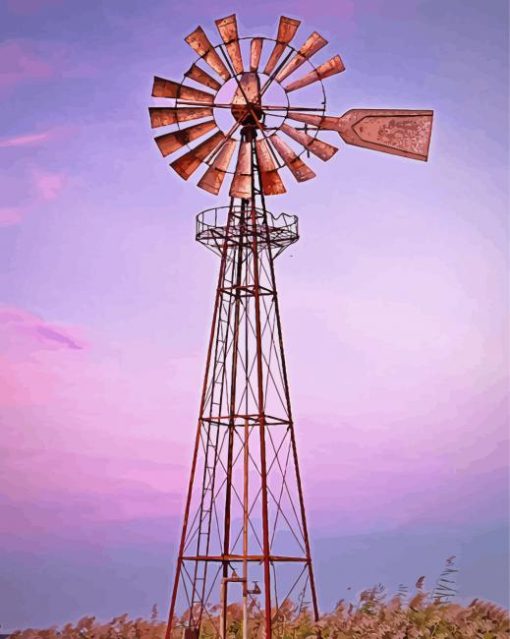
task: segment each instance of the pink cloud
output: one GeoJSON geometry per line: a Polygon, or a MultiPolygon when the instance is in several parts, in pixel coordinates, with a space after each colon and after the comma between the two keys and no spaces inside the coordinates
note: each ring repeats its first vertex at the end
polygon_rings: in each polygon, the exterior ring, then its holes
{"type": "Polygon", "coordinates": [[[31,46],[24,42],[11,40],[0,43],[0,88],[8,88],[30,80],[45,79],[51,77],[54,73],[54,67],[33,51],[31,46]]]}
{"type": "Polygon", "coordinates": [[[66,183],[66,177],[64,173],[60,172],[53,172],[36,170],[33,177],[35,188],[39,197],[46,201],[49,201],[55,199],[64,187],[66,183]]]}
{"type": "Polygon", "coordinates": [[[14,136],[0,139],[0,148],[7,148],[38,145],[47,141],[54,137],[54,130],[48,130],[40,133],[36,133],[14,136]]]}
{"type": "Polygon", "coordinates": [[[7,6],[10,12],[21,15],[31,15],[39,12],[42,10],[56,6],[62,3],[62,0],[7,0],[7,6]]]}
{"type": "Polygon", "coordinates": [[[68,328],[59,326],[53,323],[49,323],[36,315],[16,307],[0,307],[0,344],[5,341],[12,346],[21,341],[31,349],[62,349],[80,350],[85,347],[84,342],[73,334],[68,328]]]}
{"type": "Polygon", "coordinates": [[[14,225],[18,224],[22,221],[25,211],[18,207],[0,207],[0,227],[5,227],[14,225]]]}

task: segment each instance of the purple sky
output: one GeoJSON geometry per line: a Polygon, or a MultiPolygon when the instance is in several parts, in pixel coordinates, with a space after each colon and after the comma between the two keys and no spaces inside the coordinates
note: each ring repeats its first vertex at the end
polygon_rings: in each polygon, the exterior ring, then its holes
{"type": "Polygon", "coordinates": [[[292,395],[321,604],[325,608],[344,595],[381,580],[392,588],[426,574],[431,586],[448,554],[459,555],[459,595],[507,602],[508,434],[508,219],[508,57],[508,10],[506,1],[424,0],[327,0],[242,3],[152,0],[1,0],[0,9],[0,409],[2,436],[0,467],[0,623],[3,629],[65,622],[83,615],[147,614],[156,600],[165,615],[196,418],[217,261],[193,241],[195,212],[222,202],[171,174],[153,144],[146,111],[153,74],[179,79],[194,57],[182,38],[199,24],[215,37],[213,20],[236,11],[244,35],[273,35],[280,13],[304,20],[300,41],[315,28],[331,41],[326,54],[341,53],[347,71],[327,81],[329,111],[337,115],[352,107],[434,108],[436,113],[430,161],[426,164],[344,146],[330,163],[310,160],[319,178],[290,188],[287,195],[268,200],[269,209],[299,214],[302,240],[278,260],[278,275],[292,395]]]}

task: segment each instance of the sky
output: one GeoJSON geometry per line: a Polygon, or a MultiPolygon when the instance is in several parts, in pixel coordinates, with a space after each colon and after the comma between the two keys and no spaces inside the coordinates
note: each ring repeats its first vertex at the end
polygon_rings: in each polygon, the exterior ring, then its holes
{"type": "Polygon", "coordinates": [[[447,556],[457,555],[459,597],[465,602],[477,596],[508,605],[508,4],[502,0],[333,0],[256,2],[140,0],[0,0],[0,630],[60,624],[92,613],[103,619],[125,612],[147,616],[154,602],[166,616],[196,419],[214,291],[217,258],[194,242],[194,214],[221,202],[173,174],[154,146],[147,116],[153,74],[179,79],[195,58],[183,38],[200,23],[213,38],[214,20],[236,11],[243,35],[274,35],[280,14],[302,19],[304,32],[316,29],[329,40],[327,54],[341,53],[347,71],[326,81],[330,114],[340,114],[352,107],[434,108],[435,120],[428,164],[342,145],[330,163],[309,160],[319,177],[267,201],[270,209],[299,215],[301,240],[278,259],[277,272],[293,406],[320,603],[326,610],[342,597],[381,581],[393,592],[401,582],[411,586],[423,574],[432,588],[447,556]]]}

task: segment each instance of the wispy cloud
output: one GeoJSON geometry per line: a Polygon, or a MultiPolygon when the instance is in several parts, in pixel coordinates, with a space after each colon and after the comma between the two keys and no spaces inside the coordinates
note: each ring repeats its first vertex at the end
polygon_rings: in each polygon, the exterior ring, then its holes
{"type": "Polygon", "coordinates": [[[18,207],[0,207],[0,227],[6,227],[15,225],[19,224],[22,220],[25,214],[25,210],[18,207]]]}
{"type": "Polygon", "coordinates": [[[33,47],[24,41],[11,40],[0,43],[0,88],[9,88],[25,82],[30,81],[50,78],[54,73],[54,66],[33,50],[33,47]]]}
{"type": "Polygon", "coordinates": [[[63,189],[66,183],[66,175],[62,172],[55,172],[36,170],[33,176],[35,189],[38,195],[42,200],[49,201],[55,199],[63,189]]]}
{"type": "Polygon", "coordinates": [[[33,133],[22,135],[13,136],[5,138],[0,138],[0,148],[8,148],[38,145],[44,143],[53,138],[55,133],[54,130],[47,130],[39,133],[33,133]]]}
{"type": "Polygon", "coordinates": [[[56,349],[61,348],[75,350],[82,350],[85,346],[84,342],[75,336],[70,329],[46,321],[42,318],[21,308],[0,306],[0,343],[2,336],[12,345],[16,342],[22,341],[31,348],[56,349]]]}
{"type": "Polygon", "coordinates": [[[45,9],[53,7],[62,4],[62,0],[7,0],[6,4],[9,11],[12,13],[20,15],[31,15],[39,12],[45,9]]]}

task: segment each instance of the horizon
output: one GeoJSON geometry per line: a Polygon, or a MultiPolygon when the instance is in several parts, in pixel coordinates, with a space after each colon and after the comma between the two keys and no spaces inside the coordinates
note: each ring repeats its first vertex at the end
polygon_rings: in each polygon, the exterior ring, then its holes
{"type": "MultiPolygon", "coordinates": [[[[347,146],[336,136],[339,152],[329,163],[308,160],[318,177],[302,185],[286,181],[289,193],[267,199],[268,210],[299,215],[300,241],[277,260],[276,267],[291,395],[321,611],[330,609],[337,600],[380,582],[391,590],[425,575],[430,588],[449,555],[457,555],[459,600],[479,598],[509,606],[508,485],[508,4],[501,0],[492,4],[411,0],[320,0],[312,5],[285,0],[235,7],[242,35],[274,35],[280,14],[302,19],[299,43],[314,29],[330,40],[322,59],[340,53],[347,70],[325,81],[329,113],[336,116],[352,108],[435,109],[429,161],[424,163],[347,146]]],[[[60,0],[6,0],[0,8],[0,111],[4,127],[0,135],[0,421],[4,433],[0,453],[0,621],[2,632],[62,624],[92,613],[104,620],[125,612],[148,616],[154,602],[166,617],[188,476],[219,260],[194,242],[195,214],[224,202],[177,178],[155,148],[147,114],[153,75],[179,80],[195,57],[183,38],[199,24],[215,37],[214,20],[232,13],[231,3],[188,0],[185,6],[160,0],[70,4],[60,0]]]]}

